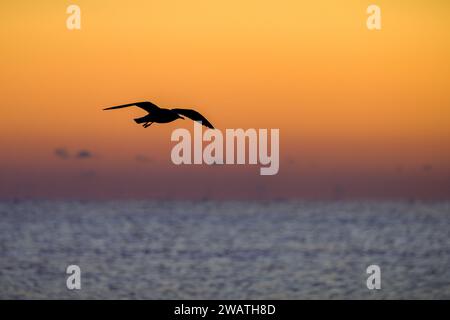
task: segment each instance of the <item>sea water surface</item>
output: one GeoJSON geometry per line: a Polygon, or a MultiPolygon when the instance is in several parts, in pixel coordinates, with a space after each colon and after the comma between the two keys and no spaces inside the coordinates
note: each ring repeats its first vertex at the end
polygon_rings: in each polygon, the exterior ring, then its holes
{"type": "Polygon", "coordinates": [[[114,202],[40,201],[2,201],[0,205],[0,299],[7,299],[223,299],[406,299],[450,299],[450,206],[448,202],[424,203],[392,202],[298,202],[292,201],[270,202],[246,202],[118,201],[114,202]],[[81,290],[68,290],[66,286],[66,267],[74,263],[81,268],[81,290]],[[366,267],[375,264],[381,268],[381,290],[369,290],[366,285],[367,276],[366,267]]]}

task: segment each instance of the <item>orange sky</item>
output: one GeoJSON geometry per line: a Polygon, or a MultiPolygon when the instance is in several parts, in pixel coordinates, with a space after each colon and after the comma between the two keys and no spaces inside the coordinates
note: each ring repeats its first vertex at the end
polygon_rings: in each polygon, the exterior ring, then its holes
{"type": "Polygon", "coordinates": [[[112,1],[17,1],[0,4],[1,69],[0,84],[1,105],[0,110],[0,197],[140,198],[144,197],[231,198],[302,198],[355,197],[450,198],[450,4],[446,1],[205,1],[112,1]],[[131,120],[143,114],[139,109],[103,112],[103,107],[147,99],[163,107],[196,107],[218,128],[280,128],[280,174],[272,177],[259,176],[259,167],[175,166],[170,162],[170,133],[177,127],[191,128],[191,123],[182,121],[143,129],[131,120]],[[382,31],[369,31],[366,27],[366,8],[373,2],[382,9],[382,31]],[[81,6],[82,30],[69,31],[66,27],[66,7],[73,3],[81,6]],[[55,155],[55,148],[63,148],[72,155],[81,150],[89,150],[93,156],[86,159],[63,159],[55,155]]]}

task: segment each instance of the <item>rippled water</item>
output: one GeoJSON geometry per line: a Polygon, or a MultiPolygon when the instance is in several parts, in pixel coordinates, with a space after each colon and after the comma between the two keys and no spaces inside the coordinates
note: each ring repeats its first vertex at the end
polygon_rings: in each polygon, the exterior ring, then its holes
{"type": "Polygon", "coordinates": [[[350,298],[369,299],[392,298],[450,298],[450,203],[350,202],[331,203],[311,202],[155,202],[135,201],[113,202],[29,202],[0,202],[0,298],[70,298],[223,299],[277,299],[350,298]],[[71,264],[80,265],[82,272],[82,290],[70,292],[66,287],[66,267],[71,264]],[[366,286],[366,267],[374,263],[381,267],[382,289],[370,291],[366,286]]]}

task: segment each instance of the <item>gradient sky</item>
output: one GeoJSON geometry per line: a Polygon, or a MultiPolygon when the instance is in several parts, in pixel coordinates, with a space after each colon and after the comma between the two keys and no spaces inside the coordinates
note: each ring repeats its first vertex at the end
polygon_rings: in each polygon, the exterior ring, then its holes
{"type": "Polygon", "coordinates": [[[0,97],[0,198],[183,198],[192,199],[369,198],[450,199],[450,3],[446,1],[237,1],[127,1],[104,1],[3,1],[0,5],[0,97]],[[179,127],[192,128],[191,122],[181,121],[143,129],[131,120],[144,113],[138,109],[103,112],[103,107],[143,100],[149,100],[163,107],[196,107],[218,128],[280,128],[280,173],[275,176],[259,176],[259,166],[175,166],[170,162],[171,131],[179,127]],[[366,27],[366,7],[374,2],[382,9],[382,31],[369,31],[366,27]],[[73,3],[81,6],[82,30],[71,31],[66,28],[66,7],[73,3]]]}

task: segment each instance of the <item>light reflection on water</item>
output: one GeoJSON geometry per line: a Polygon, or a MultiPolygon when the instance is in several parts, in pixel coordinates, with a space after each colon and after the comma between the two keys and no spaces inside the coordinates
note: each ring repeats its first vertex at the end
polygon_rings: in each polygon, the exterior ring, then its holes
{"type": "Polygon", "coordinates": [[[133,201],[113,202],[67,202],[25,201],[21,202],[0,202],[0,298],[84,298],[201,299],[322,299],[450,298],[450,206],[449,202],[433,203],[380,202],[170,202],[133,201]],[[66,287],[66,267],[70,264],[80,265],[82,272],[82,291],[69,291],[66,287]],[[366,288],[366,267],[372,264],[380,265],[382,273],[382,290],[371,291],[366,288]]]}

